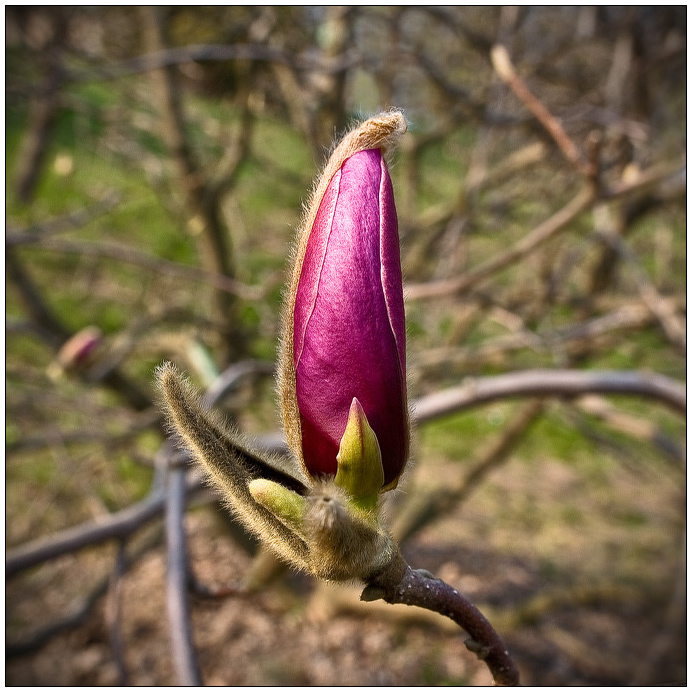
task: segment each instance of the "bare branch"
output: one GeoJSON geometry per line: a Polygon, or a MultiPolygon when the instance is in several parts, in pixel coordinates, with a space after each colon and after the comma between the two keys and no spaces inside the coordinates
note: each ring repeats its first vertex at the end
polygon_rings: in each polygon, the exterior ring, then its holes
{"type": "MultiPolygon", "coordinates": [[[[19,291],[27,310],[40,329],[40,333],[45,336],[51,347],[57,350],[71,335],[70,330],[55,316],[38,288],[14,251],[8,248],[6,252],[6,265],[9,276],[19,291]]],[[[105,375],[102,381],[104,385],[119,393],[133,409],[140,411],[151,407],[151,401],[138,387],[119,371],[114,369],[105,375]]]]}
{"type": "MultiPolygon", "coordinates": [[[[156,488],[143,500],[113,514],[58,532],[50,536],[34,540],[6,551],[6,578],[10,578],[23,571],[42,563],[96,544],[115,539],[125,539],[148,523],[160,517],[164,511],[166,499],[166,492],[164,488],[156,488]]],[[[275,453],[284,453],[287,447],[281,435],[270,434],[259,439],[259,444],[262,448],[275,453]]],[[[203,480],[199,475],[186,477],[187,488],[186,494],[189,498],[206,490],[203,480]]],[[[183,465],[190,461],[186,460],[183,465]]]]}
{"type": "MultiPolygon", "coordinates": [[[[40,648],[52,638],[68,630],[73,629],[82,624],[85,619],[104,595],[106,595],[112,584],[113,576],[109,574],[102,578],[83,602],[66,615],[45,626],[31,636],[20,641],[6,642],[6,656],[20,656],[40,648]]],[[[123,574],[144,555],[160,543],[161,531],[154,531],[151,536],[147,537],[142,544],[130,553],[126,552],[121,566],[123,574]]]]}
{"type": "Polygon", "coordinates": [[[506,47],[497,44],[491,51],[491,59],[496,72],[539,121],[555,141],[566,158],[577,170],[589,178],[593,173],[592,169],[587,165],[581,152],[577,146],[567,134],[561,124],[531,92],[525,83],[516,72],[506,47]]]}
{"type": "Polygon", "coordinates": [[[514,397],[543,396],[572,397],[589,393],[614,394],[656,399],[681,415],[686,415],[686,388],[684,384],[662,375],[629,371],[570,370],[534,369],[487,377],[469,378],[460,386],[425,396],[413,404],[414,415],[420,424],[438,417],[495,401],[514,397]]]}
{"type": "Polygon", "coordinates": [[[82,227],[94,219],[109,212],[119,204],[120,198],[115,192],[111,191],[92,205],[39,224],[34,224],[24,229],[12,229],[6,236],[5,240],[6,246],[11,246],[35,242],[47,236],[82,227]]]}
{"type": "Polygon", "coordinates": [[[108,516],[71,528],[50,536],[34,540],[6,551],[6,578],[10,578],[22,571],[65,554],[79,550],[85,547],[116,538],[124,539],[153,519],[161,515],[165,500],[165,492],[161,489],[153,491],[147,498],[125,509],[108,516]]]}
{"type": "Polygon", "coordinates": [[[628,261],[633,270],[632,273],[642,300],[656,318],[667,338],[682,352],[686,352],[686,328],[676,314],[675,309],[670,302],[663,297],[647,275],[638,257],[621,236],[608,228],[596,235],[605,241],[609,247],[621,257],[628,261]]]}
{"type": "Polygon", "coordinates": [[[634,438],[648,442],[667,454],[671,458],[680,463],[682,468],[686,457],[684,447],[679,444],[651,420],[637,416],[633,416],[618,409],[602,397],[594,395],[587,395],[578,399],[574,402],[575,406],[583,412],[600,420],[609,426],[634,438]]]}
{"type": "Polygon", "coordinates": [[[419,607],[439,613],[451,619],[469,634],[471,638],[464,642],[468,649],[476,654],[487,665],[493,676],[495,684],[513,686],[519,684],[519,672],[504,643],[492,626],[479,610],[464,596],[443,581],[421,571],[414,570],[399,557],[398,561],[388,570],[370,580],[361,596],[361,600],[376,600],[380,598],[389,604],[402,604],[419,607]]]}
{"type": "Polygon", "coordinates": [[[338,73],[357,65],[361,58],[354,52],[349,52],[327,61],[307,55],[297,55],[279,47],[254,43],[246,44],[238,43],[233,45],[223,44],[199,44],[155,50],[142,56],[81,72],[73,71],[67,77],[72,83],[112,80],[174,66],[195,62],[218,62],[239,60],[275,63],[288,66],[296,70],[309,71],[317,68],[328,73],[338,73]]]}
{"type": "Polygon", "coordinates": [[[186,485],[186,470],[182,468],[172,468],[169,472],[166,506],[166,537],[168,562],[167,569],[167,605],[174,664],[180,685],[198,686],[202,684],[201,675],[195,652],[190,620],[187,595],[187,549],[184,524],[186,485]]]}
{"type": "Polygon", "coordinates": [[[572,221],[592,205],[595,197],[592,188],[586,187],[560,210],[525,236],[507,251],[489,260],[465,274],[457,278],[422,284],[405,286],[405,294],[408,300],[427,299],[466,292],[475,285],[493,274],[530,254],[560,232],[572,221]]]}
{"type": "Polygon", "coordinates": [[[118,547],[115,566],[110,580],[108,596],[106,606],[106,619],[112,651],[118,671],[119,685],[127,685],[129,678],[125,661],[125,648],[122,633],[121,603],[122,599],[122,583],[126,568],[126,559],[125,544],[121,542],[118,547]]]}
{"type": "Polygon", "coordinates": [[[208,283],[216,289],[249,300],[261,300],[265,294],[265,288],[246,285],[224,274],[202,268],[188,266],[145,253],[128,246],[111,243],[88,241],[76,241],[60,238],[16,235],[12,234],[5,239],[9,247],[35,242],[40,247],[57,252],[107,258],[143,267],[160,273],[178,277],[185,280],[208,283]]]}
{"type": "Polygon", "coordinates": [[[535,400],[526,403],[505,427],[500,435],[492,441],[488,449],[481,453],[478,461],[474,461],[459,482],[436,489],[421,498],[421,493],[413,493],[411,502],[407,503],[394,522],[393,533],[398,542],[403,543],[420,530],[440,517],[447,515],[452,508],[457,507],[475,490],[490,473],[507,460],[512,450],[542,414],[545,406],[543,400],[535,400]]]}

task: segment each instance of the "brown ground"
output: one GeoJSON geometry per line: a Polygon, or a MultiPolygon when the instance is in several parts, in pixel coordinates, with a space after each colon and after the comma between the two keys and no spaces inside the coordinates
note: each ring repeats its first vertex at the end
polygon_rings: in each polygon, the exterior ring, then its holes
{"type": "MultiPolygon", "coordinates": [[[[563,464],[544,462],[539,466],[512,464],[500,471],[454,515],[421,532],[403,551],[413,567],[425,567],[471,597],[501,632],[521,668],[523,684],[549,685],[686,684],[685,618],[678,604],[669,613],[677,577],[681,528],[680,488],[666,478],[642,488],[642,478],[612,466],[609,477],[618,486],[617,504],[563,464]],[[622,520],[623,506],[636,519],[622,520]],[[573,502],[585,511],[568,511],[573,502]]],[[[387,685],[490,684],[488,669],[463,647],[464,636],[444,619],[410,607],[358,602],[358,589],[317,584],[309,579],[289,574],[254,597],[192,598],[194,635],[205,685],[387,685]]],[[[165,611],[164,554],[160,547],[147,553],[123,579],[121,626],[127,682],[138,685],[175,685],[165,611]]],[[[7,659],[6,682],[11,685],[115,685],[121,682],[108,633],[106,599],[101,599],[83,625],[57,636],[35,652],[7,659]]],[[[73,557],[69,556],[7,583],[7,639],[13,643],[80,603],[85,591],[110,570],[116,550],[102,548],[73,557]]],[[[192,511],[187,518],[192,562],[199,581],[208,585],[234,584],[244,575],[251,561],[229,536],[219,515],[208,507],[192,511]]],[[[455,468],[441,464],[434,475],[442,482],[455,468]]]]}

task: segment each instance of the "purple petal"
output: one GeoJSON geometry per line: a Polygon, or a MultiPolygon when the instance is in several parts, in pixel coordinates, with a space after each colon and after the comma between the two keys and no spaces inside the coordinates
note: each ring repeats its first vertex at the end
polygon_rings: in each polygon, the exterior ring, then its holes
{"type": "Polygon", "coordinates": [[[391,181],[379,148],[357,152],[346,161],[332,179],[322,200],[308,241],[297,291],[294,312],[294,353],[298,405],[301,415],[304,461],[312,475],[336,473],[336,457],[353,397],[358,398],[378,439],[382,453],[386,485],[396,479],[402,470],[408,454],[408,421],[405,380],[405,325],[397,220],[391,181]]]}

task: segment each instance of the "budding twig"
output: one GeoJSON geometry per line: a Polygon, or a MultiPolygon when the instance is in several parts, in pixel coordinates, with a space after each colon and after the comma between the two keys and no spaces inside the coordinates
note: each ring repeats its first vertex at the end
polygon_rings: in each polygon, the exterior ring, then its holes
{"type": "Polygon", "coordinates": [[[443,581],[413,569],[399,556],[389,568],[369,581],[361,597],[362,600],[376,600],[380,598],[389,604],[401,604],[415,606],[439,613],[451,619],[469,634],[470,638],[464,642],[467,648],[485,662],[492,674],[495,684],[510,686],[519,685],[519,672],[504,643],[492,626],[479,610],[464,596],[443,581]]]}

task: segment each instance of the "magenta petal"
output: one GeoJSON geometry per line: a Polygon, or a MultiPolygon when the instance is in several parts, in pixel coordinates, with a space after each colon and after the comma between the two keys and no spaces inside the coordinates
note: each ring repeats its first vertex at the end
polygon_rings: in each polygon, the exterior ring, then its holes
{"type": "Polygon", "coordinates": [[[348,158],[332,179],[323,197],[308,240],[294,306],[294,361],[296,368],[296,393],[301,417],[303,454],[306,467],[313,475],[336,473],[339,444],[347,423],[349,409],[354,396],[359,400],[378,439],[382,454],[386,486],[399,476],[408,456],[409,435],[405,378],[405,338],[404,309],[397,220],[391,181],[379,148],[359,152],[348,158]]]}

